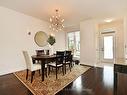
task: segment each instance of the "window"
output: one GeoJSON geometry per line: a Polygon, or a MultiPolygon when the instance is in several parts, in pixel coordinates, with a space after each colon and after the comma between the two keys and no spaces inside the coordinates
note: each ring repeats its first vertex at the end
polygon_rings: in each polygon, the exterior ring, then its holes
{"type": "Polygon", "coordinates": [[[71,50],[73,52],[74,56],[80,57],[80,32],[78,31],[74,32],[67,33],[68,43],[68,50],[71,50]]]}

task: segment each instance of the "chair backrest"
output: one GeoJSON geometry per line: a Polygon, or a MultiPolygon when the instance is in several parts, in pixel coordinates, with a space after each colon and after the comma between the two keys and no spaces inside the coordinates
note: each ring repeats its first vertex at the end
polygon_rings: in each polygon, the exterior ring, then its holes
{"type": "Polygon", "coordinates": [[[65,51],[65,55],[71,55],[72,53],[72,51],[65,51]]]}
{"type": "Polygon", "coordinates": [[[57,56],[56,60],[56,64],[62,64],[64,60],[64,51],[56,51],[56,56],[57,56]]]}
{"type": "Polygon", "coordinates": [[[26,63],[27,69],[31,70],[32,66],[33,65],[32,60],[29,55],[27,51],[23,51],[24,58],[26,63]]]}
{"type": "Polygon", "coordinates": [[[56,51],[56,54],[59,55],[64,55],[64,51],[56,51]]]}
{"type": "Polygon", "coordinates": [[[72,51],[65,51],[65,61],[67,62],[68,61],[72,61],[73,55],[72,56],[72,51]]]}
{"type": "Polygon", "coordinates": [[[36,50],[36,55],[41,56],[39,55],[44,55],[44,50],[36,50]]]}

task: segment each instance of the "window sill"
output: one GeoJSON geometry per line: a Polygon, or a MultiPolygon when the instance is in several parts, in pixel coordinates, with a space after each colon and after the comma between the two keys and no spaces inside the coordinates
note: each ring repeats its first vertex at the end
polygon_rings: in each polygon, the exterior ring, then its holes
{"type": "Polygon", "coordinates": [[[80,60],[80,56],[76,56],[74,55],[73,59],[78,60],[80,60]]]}

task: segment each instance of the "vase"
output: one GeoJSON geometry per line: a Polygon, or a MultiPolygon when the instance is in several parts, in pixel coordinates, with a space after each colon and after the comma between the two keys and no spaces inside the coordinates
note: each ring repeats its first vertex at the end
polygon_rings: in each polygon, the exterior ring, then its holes
{"type": "Polygon", "coordinates": [[[53,45],[50,45],[50,50],[49,54],[52,55],[54,54],[54,49],[53,45]]]}

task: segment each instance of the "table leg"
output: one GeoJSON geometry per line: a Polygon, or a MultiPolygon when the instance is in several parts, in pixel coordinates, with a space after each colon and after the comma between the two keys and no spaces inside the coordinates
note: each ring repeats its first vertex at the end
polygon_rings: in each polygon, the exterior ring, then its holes
{"type": "Polygon", "coordinates": [[[44,73],[45,69],[44,71],[45,67],[45,61],[41,61],[41,65],[42,75],[42,81],[44,81],[44,73]]]}

